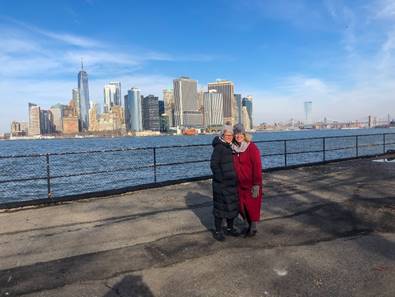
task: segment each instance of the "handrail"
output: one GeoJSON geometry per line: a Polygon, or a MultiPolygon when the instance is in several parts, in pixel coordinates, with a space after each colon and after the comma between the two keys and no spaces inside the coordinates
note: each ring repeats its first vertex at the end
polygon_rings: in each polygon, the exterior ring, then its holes
{"type": "MultiPolygon", "coordinates": [[[[0,154],[0,159],[9,158],[17,158],[40,157],[44,157],[48,154],[50,156],[57,156],[79,154],[99,153],[116,152],[120,152],[140,150],[151,150],[155,149],[178,148],[196,147],[205,146],[211,146],[211,143],[207,143],[203,144],[194,144],[182,145],[160,146],[138,147],[119,148],[113,149],[94,150],[80,151],[64,152],[42,153],[38,154],[16,155],[7,155],[1,156],[0,154]]],[[[369,134],[347,135],[332,136],[312,137],[299,138],[293,139],[294,138],[284,139],[262,140],[254,141],[254,143],[263,143],[282,142],[286,141],[288,142],[292,141],[311,140],[327,139],[340,138],[348,138],[363,137],[383,135],[395,135],[395,131],[394,133],[379,133],[369,134]]]]}
{"type": "MultiPolygon", "coordinates": [[[[56,179],[105,174],[113,174],[123,172],[132,172],[143,169],[152,170],[153,178],[153,184],[159,184],[157,177],[159,168],[182,165],[209,162],[210,160],[206,158],[201,158],[201,155],[197,154],[195,159],[185,159],[178,161],[170,158],[167,162],[160,162],[160,150],[167,149],[178,149],[182,152],[184,148],[208,147],[212,144],[193,144],[191,145],[157,146],[144,147],[137,147],[83,151],[66,152],[35,154],[0,156],[0,160],[24,158],[43,158],[43,163],[37,166],[43,166],[44,172],[36,176],[27,176],[19,178],[14,178],[10,175],[0,175],[0,186],[7,184],[16,187],[16,183],[39,181],[46,181],[47,193],[48,200],[55,198],[51,181],[56,179]],[[122,164],[127,166],[105,168],[97,162],[97,170],[91,170],[79,172],[65,172],[58,175],[54,169],[53,160],[58,156],[66,156],[88,154],[119,153],[132,151],[140,151],[148,152],[152,158],[149,162],[142,165],[137,163],[133,164],[122,164]]],[[[361,157],[361,149],[365,149],[362,153],[363,156],[369,156],[369,154],[364,154],[367,148],[383,147],[382,153],[386,153],[386,148],[395,144],[395,142],[388,142],[387,137],[389,135],[393,136],[395,133],[375,133],[373,134],[345,135],[318,137],[310,137],[290,139],[275,139],[271,140],[253,141],[257,144],[272,143],[276,143],[275,148],[280,150],[280,152],[268,153],[263,152],[260,157],[264,158],[277,157],[282,156],[284,165],[276,168],[285,168],[301,163],[295,162],[295,158],[288,158],[291,156],[315,154],[324,162],[328,162],[328,152],[347,151],[354,150],[354,158],[361,157]],[[310,146],[312,150],[305,150],[305,145],[302,146],[301,150],[294,150],[294,143],[306,141],[314,141],[318,140],[320,141],[310,146]],[[353,143],[345,142],[343,147],[331,147],[327,140],[340,139],[353,139],[353,143]],[[383,139],[375,140],[370,143],[363,141],[365,137],[376,137],[381,135],[383,139]]],[[[308,161],[302,158],[303,164],[317,164],[316,157],[310,157],[316,159],[308,161]]],[[[331,161],[341,159],[342,157],[330,158],[331,161]]],[[[201,177],[198,175],[190,179],[201,177]]],[[[56,196],[56,198],[61,198],[64,196],[56,196]]],[[[183,176],[182,180],[188,179],[183,176]]],[[[1,187],[0,189],[0,200],[1,198],[1,187]]]]}

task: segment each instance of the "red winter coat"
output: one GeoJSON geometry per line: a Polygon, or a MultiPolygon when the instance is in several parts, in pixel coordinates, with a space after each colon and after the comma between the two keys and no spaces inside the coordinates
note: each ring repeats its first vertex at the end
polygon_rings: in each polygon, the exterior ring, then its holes
{"type": "Polygon", "coordinates": [[[243,152],[233,154],[234,165],[237,177],[237,186],[240,204],[240,212],[244,214],[244,209],[246,209],[252,221],[260,221],[260,214],[262,199],[262,168],[260,152],[256,145],[250,141],[248,148],[243,152]],[[258,198],[253,198],[251,193],[253,185],[259,185],[260,187],[258,198]]]}

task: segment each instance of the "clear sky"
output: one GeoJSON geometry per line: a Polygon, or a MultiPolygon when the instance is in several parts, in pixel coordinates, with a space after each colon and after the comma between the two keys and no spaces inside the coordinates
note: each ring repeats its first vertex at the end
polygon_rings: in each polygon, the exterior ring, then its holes
{"type": "Polygon", "coordinates": [[[123,95],[131,86],[139,87],[144,95],[153,94],[162,98],[162,89],[172,85],[172,80],[182,75],[198,80],[199,85],[206,88],[207,83],[219,78],[233,80],[236,93],[254,96],[254,122],[286,121],[292,118],[303,120],[303,101],[313,101],[313,120],[365,120],[369,114],[385,119],[388,113],[395,117],[395,0],[222,0],[170,1],[66,0],[0,0],[0,132],[9,131],[11,120],[28,121],[27,102],[34,102],[46,109],[57,103],[67,103],[71,97],[71,89],[77,86],[77,74],[80,68],[80,58],[84,57],[84,65],[89,77],[91,99],[103,104],[103,86],[110,81],[121,81],[123,95]]]}

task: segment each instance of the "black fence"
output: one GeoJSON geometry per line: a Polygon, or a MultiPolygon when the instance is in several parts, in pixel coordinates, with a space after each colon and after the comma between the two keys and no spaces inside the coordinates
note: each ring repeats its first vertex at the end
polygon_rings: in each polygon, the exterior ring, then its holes
{"type": "MultiPolygon", "coordinates": [[[[182,146],[168,146],[141,148],[133,148],[93,151],[55,153],[28,155],[0,156],[0,207],[6,207],[32,204],[114,194],[139,189],[169,184],[210,178],[211,174],[209,163],[213,146],[206,144],[182,146]]],[[[278,169],[310,164],[317,164],[339,160],[369,156],[380,155],[395,149],[395,133],[292,139],[260,141],[255,142],[260,150],[264,169],[278,169]]]]}

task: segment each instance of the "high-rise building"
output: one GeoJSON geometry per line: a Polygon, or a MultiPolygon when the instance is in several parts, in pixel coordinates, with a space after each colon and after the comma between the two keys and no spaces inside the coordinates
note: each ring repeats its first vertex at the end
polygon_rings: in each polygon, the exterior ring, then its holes
{"type": "Polygon", "coordinates": [[[35,104],[31,103],[29,103],[29,124],[28,135],[30,136],[41,135],[41,125],[40,127],[41,122],[40,120],[41,116],[41,112],[40,107],[35,104]]]}
{"type": "Polygon", "coordinates": [[[78,118],[80,118],[80,97],[79,90],[78,88],[74,88],[73,90],[72,88],[72,100],[75,102],[76,110],[78,118]]]}
{"type": "MultiPolygon", "coordinates": [[[[253,127],[253,116],[252,118],[253,111],[253,107],[252,96],[247,96],[242,99],[242,106],[245,107],[246,107],[247,113],[249,119],[248,120],[250,128],[251,130],[253,127]]],[[[245,114],[243,111],[242,116],[242,117],[246,115],[245,114]]],[[[244,119],[243,120],[244,122],[244,119]]]]}
{"type": "Polygon", "coordinates": [[[143,126],[144,131],[145,130],[160,131],[159,107],[158,99],[159,98],[152,95],[150,95],[143,98],[142,103],[143,126]]]}
{"type": "Polygon", "coordinates": [[[142,120],[142,116],[141,99],[140,89],[136,88],[130,88],[132,89],[128,90],[128,94],[125,98],[125,115],[126,127],[128,131],[136,131],[138,132],[143,130],[142,120]]]}
{"type": "Polygon", "coordinates": [[[169,118],[167,114],[162,114],[160,117],[160,126],[161,132],[168,132],[169,130],[169,118]]]}
{"type": "Polygon", "coordinates": [[[54,132],[53,121],[53,116],[50,110],[41,110],[40,121],[41,133],[44,134],[51,134],[54,132]]]}
{"type": "Polygon", "coordinates": [[[64,108],[63,113],[63,134],[76,134],[80,131],[79,124],[79,119],[77,109],[78,111],[77,103],[74,99],[70,100],[70,101],[68,106],[64,108]]]}
{"type": "Polygon", "coordinates": [[[124,130],[126,129],[125,122],[125,114],[124,109],[122,106],[118,105],[114,105],[112,108],[111,113],[113,114],[114,124],[114,130],[124,130]]]}
{"type": "Polygon", "coordinates": [[[102,132],[109,131],[113,131],[117,130],[116,125],[117,125],[116,121],[115,114],[111,112],[105,112],[101,114],[100,114],[98,118],[98,131],[102,132]]]}
{"type": "Polygon", "coordinates": [[[82,131],[87,131],[89,126],[89,95],[88,76],[87,72],[83,70],[83,63],[81,63],[81,70],[78,74],[78,85],[79,103],[78,107],[79,109],[79,113],[80,127],[82,131]]]}
{"type": "Polygon", "coordinates": [[[202,127],[206,127],[204,113],[204,93],[207,92],[203,89],[200,89],[198,92],[198,110],[202,115],[202,127]]]}
{"type": "Polygon", "coordinates": [[[204,106],[204,123],[207,128],[217,128],[221,127],[224,123],[223,112],[223,97],[222,93],[218,93],[217,90],[212,90],[204,93],[204,98],[203,102],[204,106]]]}
{"type": "Polygon", "coordinates": [[[311,101],[308,101],[304,102],[305,119],[305,124],[308,125],[312,125],[312,103],[311,101]]]}
{"type": "Polygon", "coordinates": [[[113,100],[115,106],[122,106],[121,88],[121,82],[110,82],[109,85],[115,87],[115,91],[113,97],[114,102],[113,100]]]}
{"type": "Polygon", "coordinates": [[[50,108],[53,118],[53,126],[54,132],[62,133],[63,131],[63,112],[66,107],[65,105],[60,104],[56,104],[50,108]]]}
{"type": "Polygon", "coordinates": [[[119,82],[110,82],[109,84],[105,85],[104,90],[104,112],[108,112],[111,110],[112,106],[120,106],[122,105],[121,96],[121,83],[119,82]]]}
{"type": "Polygon", "coordinates": [[[197,93],[197,81],[191,79],[187,77],[180,77],[180,78],[173,80],[174,96],[175,110],[174,114],[175,120],[175,126],[191,127],[202,126],[202,115],[200,111],[199,112],[197,93]]]}
{"type": "Polygon", "coordinates": [[[174,96],[173,89],[164,89],[163,92],[163,99],[165,107],[165,113],[168,117],[168,123],[170,127],[174,127],[175,126],[174,121],[174,111],[175,107],[174,100],[174,96]]]}
{"type": "Polygon", "coordinates": [[[165,113],[164,102],[163,100],[159,100],[158,102],[159,110],[159,115],[161,115],[165,113]]]}
{"type": "Polygon", "coordinates": [[[131,129],[131,113],[129,109],[130,107],[130,105],[128,101],[128,95],[124,95],[124,110],[125,116],[124,114],[125,122],[125,127],[127,131],[130,131],[131,129]]]}
{"type": "Polygon", "coordinates": [[[13,121],[11,125],[11,135],[14,136],[26,136],[28,133],[28,123],[26,122],[19,122],[13,121]]]}
{"type": "Polygon", "coordinates": [[[235,101],[236,105],[236,123],[242,124],[242,101],[241,94],[234,94],[235,101]]]}
{"type": "Polygon", "coordinates": [[[243,119],[242,123],[245,129],[247,130],[251,130],[252,128],[252,127],[248,110],[247,106],[243,106],[242,109],[242,119],[243,119]]]}
{"type": "Polygon", "coordinates": [[[208,85],[208,90],[213,90],[213,89],[217,90],[217,92],[222,94],[223,96],[223,112],[224,122],[228,122],[228,121],[235,125],[236,121],[236,105],[234,95],[234,86],[233,82],[225,80],[217,80],[216,82],[210,83],[208,85]]]}
{"type": "Polygon", "coordinates": [[[204,95],[206,92],[206,91],[202,89],[198,91],[198,98],[197,96],[198,100],[197,104],[198,106],[198,110],[202,110],[204,105],[204,95]]]}
{"type": "Polygon", "coordinates": [[[90,104],[89,115],[89,131],[94,132],[99,131],[98,124],[98,115],[99,117],[98,108],[98,104],[93,102],[90,104]]]}

